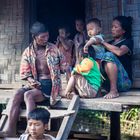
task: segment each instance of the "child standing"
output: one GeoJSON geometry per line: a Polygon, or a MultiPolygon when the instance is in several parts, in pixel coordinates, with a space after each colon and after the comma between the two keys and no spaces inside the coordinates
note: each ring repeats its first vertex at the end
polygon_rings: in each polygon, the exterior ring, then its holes
{"type": "Polygon", "coordinates": [[[70,38],[69,40],[70,33],[68,28],[66,27],[61,27],[58,29],[59,35],[57,38],[57,40],[56,44],[60,51],[64,56],[66,60],[67,65],[68,67],[66,71],[66,76],[67,82],[70,76],[71,71],[73,63],[73,57],[72,52],[73,46],[73,42],[70,38]]]}
{"type": "Polygon", "coordinates": [[[78,92],[80,97],[91,98],[93,98],[97,96],[97,93],[100,87],[101,83],[101,76],[99,68],[97,62],[94,60],[95,54],[94,48],[91,46],[88,47],[88,52],[86,55],[83,50],[84,49],[80,49],[78,55],[78,57],[80,64],[77,64],[74,69],[73,69],[71,78],[69,80],[68,84],[66,88],[65,95],[68,98],[72,98],[73,94],[75,93],[74,90],[75,88],[78,92]]]}
{"type": "Polygon", "coordinates": [[[27,124],[27,129],[28,133],[24,134],[21,135],[19,139],[20,140],[55,140],[55,138],[50,135],[46,134],[44,134],[45,130],[49,129],[48,128],[48,122],[50,118],[50,114],[46,109],[42,108],[37,108],[35,109],[28,114],[28,119],[27,117],[28,121],[27,124]]]}
{"type": "Polygon", "coordinates": [[[77,62],[78,58],[78,48],[79,48],[81,44],[85,44],[86,40],[86,35],[87,37],[85,29],[85,24],[83,20],[79,18],[80,19],[76,19],[75,21],[75,25],[77,33],[74,37],[74,42],[75,50],[76,62],[79,63],[77,62]]]}
{"type": "Polygon", "coordinates": [[[103,36],[101,33],[101,21],[99,19],[95,18],[94,18],[92,19],[91,19],[88,21],[86,26],[88,35],[90,38],[87,43],[86,43],[84,47],[84,51],[86,52],[88,47],[92,45],[94,49],[96,54],[96,58],[95,58],[98,63],[100,64],[100,62],[105,52],[105,51],[104,47],[98,42],[102,42],[104,41],[103,36]]]}

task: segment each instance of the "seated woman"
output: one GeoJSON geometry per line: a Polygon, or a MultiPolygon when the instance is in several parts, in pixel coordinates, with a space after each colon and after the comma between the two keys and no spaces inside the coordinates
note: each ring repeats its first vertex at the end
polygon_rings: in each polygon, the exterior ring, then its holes
{"type": "Polygon", "coordinates": [[[131,59],[133,48],[133,42],[131,37],[132,27],[132,18],[130,17],[122,16],[118,16],[113,19],[112,28],[112,32],[113,40],[108,43],[104,41],[101,41],[101,42],[107,51],[104,56],[102,60],[102,64],[103,68],[108,78],[109,82],[108,84],[105,80],[106,85],[109,85],[109,93],[104,96],[104,98],[108,99],[118,97],[119,95],[119,93],[117,92],[128,91],[131,87],[132,83],[132,79],[131,60],[133,59],[131,59]]]}
{"type": "Polygon", "coordinates": [[[68,84],[66,88],[65,95],[68,98],[72,98],[72,97],[75,93],[75,89],[77,90],[80,97],[87,98],[92,98],[97,97],[97,94],[101,84],[101,75],[97,62],[94,60],[95,56],[95,52],[93,47],[91,46],[89,46],[88,49],[88,53],[84,53],[83,48],[80,48],[79,50],[78,57],[80,64],[77,64],[74,69],[73,68],[72,74],[68,82],[68,84]]]}

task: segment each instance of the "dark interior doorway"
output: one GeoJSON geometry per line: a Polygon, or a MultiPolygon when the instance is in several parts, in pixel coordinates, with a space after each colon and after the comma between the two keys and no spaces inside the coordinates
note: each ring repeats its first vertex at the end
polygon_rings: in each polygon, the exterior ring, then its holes
{"type": "Polygon", "coordinates": [[[41,22],[42,22],[48,26],[49,27],[50,35],[50,41],[53,42],[55,41],[58,34],[57,28],[62,25],[66,25],[70,27],[72,35],[73,36],[75,32],[74,20],[79,17],[85,19],[85,0],[37,0],[36,5],[36,19],[41,22]]]}

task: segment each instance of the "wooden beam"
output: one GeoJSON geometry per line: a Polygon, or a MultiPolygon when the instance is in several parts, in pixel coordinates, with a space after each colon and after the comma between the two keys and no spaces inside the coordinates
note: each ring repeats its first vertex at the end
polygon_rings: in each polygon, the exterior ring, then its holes
{"type": "Polygon", "coordinates": [[[123,16],[124,14],[124,0],[118,0],[118,15],[123,16]]]}
{"type": "MultiPolygon", "coordinates": [[[[104,111],[102,110],[107,111],[115,111],[122,112],[122,104],[117,102],[114,102],[110,100],[111,101],[101,98],[97,98],[93,99],[80,99],[80,109],[84,109],[95,110],[104,111]]],[[[71,100],[66,99],[62,99],[58,104],[53,107],[56,108],[67,108],[70,101],[71,100]]]]}
{"type": "Polygon", "coordinates": [[[111,112],[110,120],[111,118],[110,122],[111,120],[111,124],[110,127],[111,125],[110,132],[110,140],[121,140],[121,136],[120,133],[121,135],[120,130],[120,113],[116,112],[111,112]]]}
{"type": "MultiPolygon", "coordinates": [[[[123,106],[140,106],[140,90],[130,90],[132,91],[120,93],[120,97],[112,99],[97,98],[89,99],[80,99],[80,109],[98,110],[105,111],[111,111],[122,112],[123,110],[123,106]]],[[[13,97],[14,91],[12,90],[0,90],[0,103],[3,104],[7,104],[8,100],[13,97]]],[[[53,107],[56,108],[68,108],[68,106],[70,102],[70,100],[63,98],[62,98],[60,102],[59,102],[53,107]]]]}
{"type": "Polygon", "coordinates": [[[75,110],[75,113],[72,115],[64,117],[64,118],[61,125],[57,135],[56,138],[58,140],[67,140],[68,136],[70,132],[74,121],[78,112],[79,106],[79,96],[75,95],[74,95],[72,99],[68,108],[68,111],[73,110],[75,110]]]}
{"type": "Polygon", "coordinates": [[[1,140],[18,140],[20,138],[3,138],[5,139],[0,139],[1,140]]]}
{"type": "Polygon", "coordinates": [[[2,131],[8,118],[8,116],[6,115],[2,115],[1,119],[0,120],[0,131],[2,131]]]}
{"type": "MultiPolygon", "coordinates": [[[[61,118],[67,116],[68,116],[75,113],[75,111],[73,110],[60,110],[52,109],[48,109],[49,113],[50,111],[51,116],[49,117],[54,118],[61,118]]],[[[26,110],[22,110],[20,113],[20,117],[25,118],[26,116],[26,110]]],[[[8,114],[7,110],[5,110],[1,113],[4,115],[8,115],[8,114]]]]}
{"type": "Polygon", "coordinates": [[[73,138],[78,138],[88,140],[86,139],[91,140],[89,139],[94,140],[107,140],[107,137],[105,136],[100,136],[92,134],[86,134],[82,133],[84,134],[76,134],[72,135],[75,137],[73,138]]]}

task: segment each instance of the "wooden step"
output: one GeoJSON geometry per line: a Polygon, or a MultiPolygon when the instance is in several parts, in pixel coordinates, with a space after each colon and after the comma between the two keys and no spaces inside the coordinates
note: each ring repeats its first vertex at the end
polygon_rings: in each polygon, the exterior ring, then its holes
{"type": "MultiPolygon", "coordinates": [[[[51,116],[49,117],[54,118],[61,118],[67,116],[68,116],[75,113],[75,111],[73,110],[60,110],[52,109],[48,109],[49,113],[50,111],[51,116]]],[[[25,118],[26,116],[26,110],[22,110],[20,114],[20,118],[21,117],[25,118]]],[[[4,115],[8,115],[8,111],[5,110],[1,113],[4,115]]]]}

